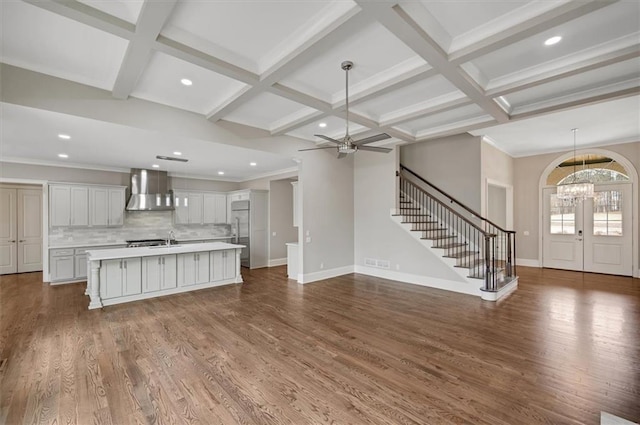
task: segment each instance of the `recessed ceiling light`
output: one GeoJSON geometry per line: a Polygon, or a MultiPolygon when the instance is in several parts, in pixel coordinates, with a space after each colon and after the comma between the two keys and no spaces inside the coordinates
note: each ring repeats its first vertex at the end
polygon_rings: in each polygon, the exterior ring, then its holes
{"type": "Polygon", "coordinates": [[[57,155],[59,156],[57,157],[64,158],[68,158],[68,154],[61,153],[57,155]]]}
{"type": "Polygon", "coordinates": [[[327,123],[323,122],[322,122],[317,125],[321,128],[323,128],[327,127],[327,123]]]}
{"type": "Polygon", "coordinates": [[[173,154],[179,156],[183,155],[182,154],[182,152],[176,151],[174,151],[173,154]]]}
{"type": "Polygon", "coordinates": [[[258,164],[256,162],[252,162],[251,161],[250,166],[255,166],[258,164]]]}
{"type": "Polygon", "coordinates": [[[186,86],[191,86],[193,83],[190,79],[184,78],[182,80],[181,78],[181,83],[186,86]]]}
{"type": "Polygon", "coordinates": [[[64,134],[58,134],[58,138],[62,139],[67,140],[71,138],[70,135],[64,134]]]}
{"type": "Polygon", "coordinates": [[[218,175],[224,175],[225,174],[224,171],[218,171],[218,175]]]}
{"type": "Polygon", "coordinates": [[[562,37],[560,36],[555,36],[546,40],[544,43],[546,46],[550,46],[556,44],[561,41],[562,37]]]}
{"type": "Polygon", "coordinates": [[[152,168],[159,168],[159,165],[158,164],[154,164],[153,163],[152,168]]]}

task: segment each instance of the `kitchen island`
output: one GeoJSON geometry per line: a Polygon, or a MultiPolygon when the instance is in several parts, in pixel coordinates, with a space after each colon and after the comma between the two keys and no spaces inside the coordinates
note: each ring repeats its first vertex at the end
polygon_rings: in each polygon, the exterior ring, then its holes
{"type": "Polygon", "coordinates": [[[87,282],[86,294],[90,297],[89,310],[105,306],[218,286],[243,282],[240,270],[240,253],[244,246],[220,242],[180,245],[94,250],[87,251],[87,266],[90,271],[87,282]]]}

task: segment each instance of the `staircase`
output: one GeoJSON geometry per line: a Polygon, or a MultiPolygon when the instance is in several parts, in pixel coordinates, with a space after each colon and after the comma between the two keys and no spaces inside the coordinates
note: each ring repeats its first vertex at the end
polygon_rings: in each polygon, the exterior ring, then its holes
{"type": "Polygon", "coordinates": [[[495,301],[517,288],[517,281],[515,260],[515,231],[503,229],[480,215],[401,164],[398,173],[398,196],[396,210],[392,217],[399,225],[419,239],[426,248],[432,250],[448,265],[457,271],[460,276],[472,285],[480,285],[480,296],[486,300],[495,301]]]}

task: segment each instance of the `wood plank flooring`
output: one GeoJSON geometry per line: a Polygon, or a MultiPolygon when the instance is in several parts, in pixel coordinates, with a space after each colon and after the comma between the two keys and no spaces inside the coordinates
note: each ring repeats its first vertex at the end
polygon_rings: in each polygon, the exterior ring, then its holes
{"type": "Polygon", "coordinates": [[[0,276],[0,424],[10,424],[372,424],[599,424],[600,410],[640,422],[640,279],[519,267],[520,288],[500,303],[484,302],[474,297],[359,275],[351,275],[302,286],[285,278],[285,267],[249,271],[243,270],[245,284],[199,291],[88,311],[83,284],[52,286],[41,283],[41,273],[0,276]]]}

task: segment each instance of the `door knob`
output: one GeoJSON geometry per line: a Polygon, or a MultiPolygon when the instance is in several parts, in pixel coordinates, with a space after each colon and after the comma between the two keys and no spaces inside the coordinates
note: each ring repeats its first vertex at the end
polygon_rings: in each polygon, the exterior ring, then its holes
{"type": "Polygon", "coordinates": [[[19,240],[19,242],[25,242],[25,240],[19,240]]]}
{"type": "Polygon", "coordinates": [[[11,243],[15,243],[17,241],[15,240],[10,240],[7,242],[11,243]]]}

